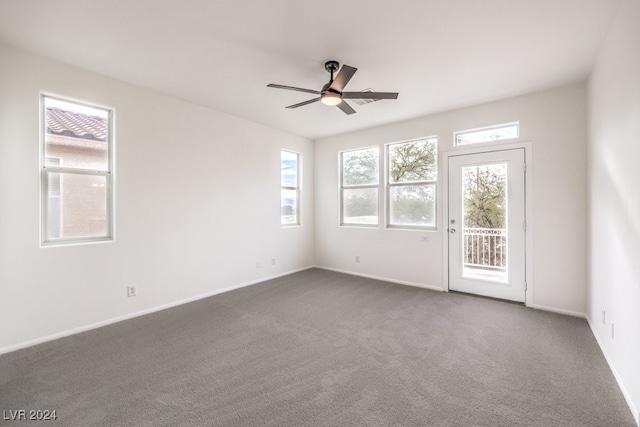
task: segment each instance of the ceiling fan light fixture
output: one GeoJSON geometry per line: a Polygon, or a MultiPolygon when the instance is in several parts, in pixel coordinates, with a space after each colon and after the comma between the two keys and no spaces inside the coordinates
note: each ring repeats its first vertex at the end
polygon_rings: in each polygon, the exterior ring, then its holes
{"type": "Polygon", "coordinates": [[[335,106],[341,103],[342,102],[342,98],[341,97],[338,93],[332,92],[325,92],[325,93],[321,95],[321,102],[326,105],[331,106],[335,106]]]}

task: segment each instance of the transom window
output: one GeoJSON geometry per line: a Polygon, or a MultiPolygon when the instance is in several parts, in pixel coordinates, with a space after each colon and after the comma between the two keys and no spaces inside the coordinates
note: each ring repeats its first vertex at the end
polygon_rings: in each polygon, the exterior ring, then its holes
{"type": "Polygon", "coordinates": [[[113,110],[43,95],[41,101],[42,115],[42,183],[41,187],[42,205],[42,244],[54,244],[91,241],[111,240],[113,236],[112,205],[112,159],[113,129],[112,124],[113,110]]]}
{"type": "Polygon", "coordinates": [[[454,133],[454,141],[456,146],[510,139],[515,139],[519,137],[519,123],[513,123],[503,124],[457,132],[454,133]]]}
{"type": "Polygon", "coordinates": [[[393,228],[417,228],[436,229],[436,195],[437,173],[437,137],[428,138],[390,144],[387,145],[387,226],[393,228]]]}

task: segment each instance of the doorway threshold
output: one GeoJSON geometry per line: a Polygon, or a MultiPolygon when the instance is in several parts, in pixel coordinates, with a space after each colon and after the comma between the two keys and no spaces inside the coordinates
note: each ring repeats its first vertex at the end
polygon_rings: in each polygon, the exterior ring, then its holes
{"type": "Polygon", "coordinates": [[[467,296],[478,298],[486,299],[495,301],[507,303],[520,306],[526,307],[526,304],[523,302],[516,301],[504,299],[493,297],[481,295],[465,292],[453,290],[448,290],[448,293],[467,296]]]}

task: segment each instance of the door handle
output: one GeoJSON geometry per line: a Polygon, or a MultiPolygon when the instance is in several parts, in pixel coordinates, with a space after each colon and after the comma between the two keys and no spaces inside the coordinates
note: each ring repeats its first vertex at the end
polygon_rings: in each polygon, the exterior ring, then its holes
{"type": "Polygon", "coordinates": [[[451,234],[453,234],[457,231],[453,228],[451,228],[450,231],[451,234]]]}

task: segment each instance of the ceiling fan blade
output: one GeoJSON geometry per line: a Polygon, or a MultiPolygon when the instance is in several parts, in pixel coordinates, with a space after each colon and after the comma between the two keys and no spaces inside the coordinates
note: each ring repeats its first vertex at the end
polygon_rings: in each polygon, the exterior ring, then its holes
{"type": "Polygon", "coordinates": [[[321,100],[321,98],[319,97],[313,99],[296,104],[285,107],[291,109],[296,108],[313,103],[321,100]]]}
{"type": "Polygon", "coordinates": [[[337,107],[341,109],[344,113],[348,115],[356,113],[356,111],[348,104],[343,100],[341,103],[337,104],[337,107]]]}
{"type": "Polygon", "coordinates": [[[329,88],[339,92],[342,92],[344,88],[353,76],[357,70],[357,68],[351,67],[347,65],[343,65],[340,69],[337,75],[329,88]]]}
{"type": "Polygon", "coordinates": [[[290,90],[308,93],[317,94],[319,95],[321,92],[319,91],[301,88],[289,86],[274,84],[268,84],[267,87],[282,89],[290,90]]]}
{"type": "Polygon", "coordinates": [[[348,99],[377,99],[375,100],[384,99],[397,99],[399,93],[385,92],[343,92],[342,94],[343,98],[348,99]]]}

